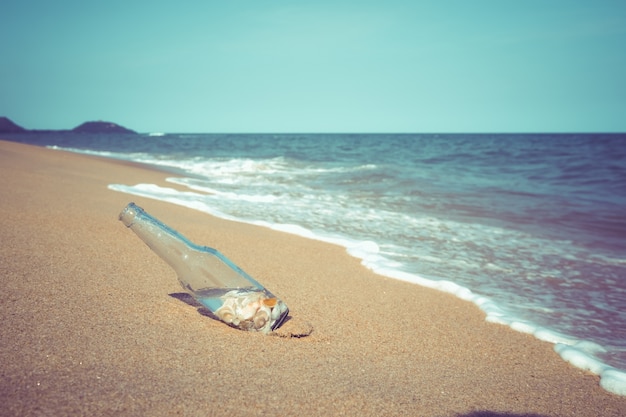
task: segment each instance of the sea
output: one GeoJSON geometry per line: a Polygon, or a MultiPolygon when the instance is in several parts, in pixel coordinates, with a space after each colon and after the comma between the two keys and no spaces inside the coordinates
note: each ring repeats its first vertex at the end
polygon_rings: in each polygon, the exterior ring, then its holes
{"type": "Polygon", "coordinates": [[[147,183],[110,183],[111,190],[181,205],[213,215],[342,245],[350,255],[360,258],[364,266],[382,275],[449,292],[482,308],[489,322],[499,323],[551,343],[564,360],[601,376],[600,384],[610,392],[626,396],[626,134],[165,134],[84,134],[71,132],[17,133],[8,139],[56,149],[140,163],[166,170],[173,188],[147,183]]]}

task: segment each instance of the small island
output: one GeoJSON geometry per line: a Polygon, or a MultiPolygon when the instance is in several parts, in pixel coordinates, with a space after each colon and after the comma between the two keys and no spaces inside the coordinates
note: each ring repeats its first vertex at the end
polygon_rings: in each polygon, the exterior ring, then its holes
{"type": "Polygon", "coordinates": [[[6,117],[0,117],[0,133],[23,133],[28,131],[24,128],[16,124],[8,118],[6,117]]]}
{"type": "Polygon", "coordinates": [[[90,133],[115,133],[136,134],[137,132],[126,128],[111,122],[101,121],[89,121],[91,122],[86,122],[72,129],[73,132],[90,133]]]}
{"type": "Polygon", "coordinates": [[[0,116],[0,133],[37,133],[60,132],[94,133],[101,134],[105,134],[109,133],[114,134],[137,134],[137,132],[114,123],[105,121],[88,121],[70,130],[30,130],[18,125],[8,118],[0,116]]]}

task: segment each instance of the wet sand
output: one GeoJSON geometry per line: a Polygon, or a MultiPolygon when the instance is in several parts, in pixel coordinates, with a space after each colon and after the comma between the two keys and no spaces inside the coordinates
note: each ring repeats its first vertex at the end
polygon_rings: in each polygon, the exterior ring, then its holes
{"type": "Polygon", "coordinates": [[[164,181],[168,174],[134,165],[9,142],[0,141],[0,278],[1,293],[0,308],[0,415],[190,415],[380,416],[385,415],[436,416],[626,416],[626,399],[601,390],[598,377],[568,365],[554,351],[552,345],[484,320],[484,314],[473,305],[443,293],[373,274],[339,247],[249,225],[217,219],[198,211],[107,190],[107,184],[153,183],[173,187],[164,181]],[[183,293],[172,270],[117,219],[120,211],[131,200],[196,243],[215,247],[289,304],[291,319],[274,337],[236,330],[210,318],[183,293]],[[289,337],[307,332],[310,325],[314,331],[307,337],[289,337]]]}

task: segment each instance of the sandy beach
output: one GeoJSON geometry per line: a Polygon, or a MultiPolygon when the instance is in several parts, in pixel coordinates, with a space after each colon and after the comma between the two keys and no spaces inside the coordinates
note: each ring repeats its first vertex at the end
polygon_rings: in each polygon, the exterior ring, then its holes
{"type": "Polygon", "coordinates": [[[254,226],[218,219],[197,211],[109,190],[106,185],[148,183],[174,187],[164,180],[169,174],[134,165],[0,140],[0,239],[1,331],[0,352],[0,416],[64,415],[229,416],[270,415],[293,416],[502,416],[626,416],[626,398],[602,390],[598,377],[567,364],[554,352],[553,345],[496,324],[487,323],[480,309],[451,295],[376,275],[347,254],[344,248],[254,226]],[[130,200],[198,244],[215,247],[286,302],[292,318],[274,337],[240,331],[208,317],[183,293],[172,270],[118,220],[118,214],[130,200]],[[289,337],[309,332],[308,337],[289,337]]]}

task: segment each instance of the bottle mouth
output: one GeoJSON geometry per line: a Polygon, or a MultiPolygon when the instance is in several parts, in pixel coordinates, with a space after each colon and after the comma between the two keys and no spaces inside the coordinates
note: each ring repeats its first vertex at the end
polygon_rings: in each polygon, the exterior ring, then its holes
{"type": "Polygon", "coordinates": [[[136,217],[138,211],[141,210],[135,203],[131,202],[123,209],[119,216],[119,220],[122,221],[125,226],[129,227],[133,224],[136,217]]]}

